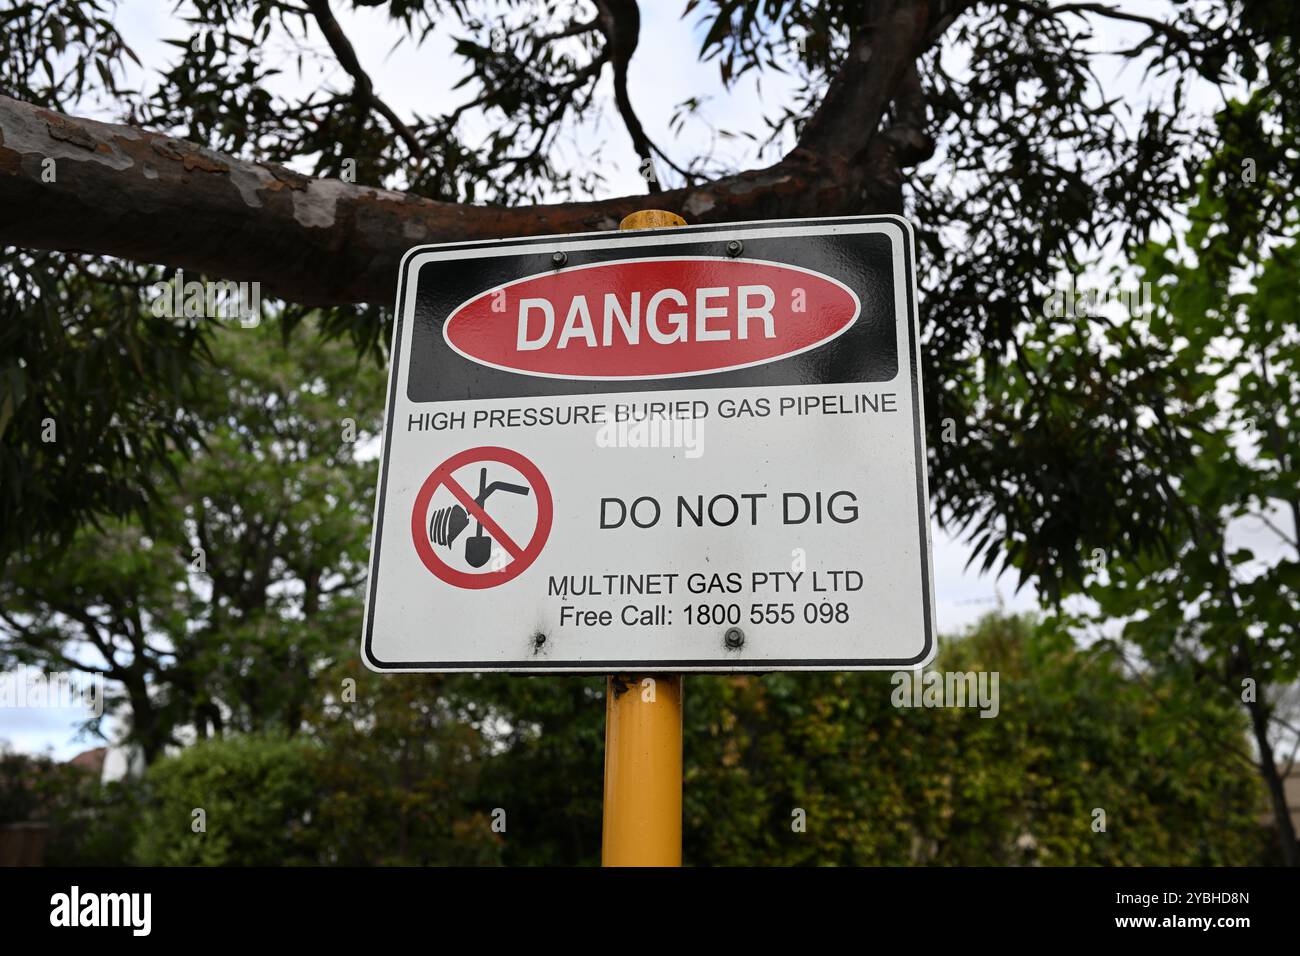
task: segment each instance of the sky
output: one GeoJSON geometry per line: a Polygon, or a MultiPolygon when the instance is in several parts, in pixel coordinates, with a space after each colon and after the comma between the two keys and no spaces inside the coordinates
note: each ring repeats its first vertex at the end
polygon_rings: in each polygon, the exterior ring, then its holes
{"type": "MultiPolygon", "coordinates": [[[[705,98],[704,115],[717,127],[765,133],[764,115],[776,115],[790,99],[795,83],[787,76],[765,74],[761,86],[746,79],[730,90],[723,87],[715,63],[701,63],[696,56],[702,33],[694,19],[681,19],[681,0],[642,2],[642,38],[629,70],[629,90],[648,135],[681,164],[714,145],[706,125],[688,122],[677,138],[668,133],[674,106],[691,96],[705,98]]],[[[381,97],[401,115],[442,113],[468,98],[467,90],[453,89],[463,73],[449,31],[434,30],[422,45],[405,44],[393,49],[397,34],[379,8],[352,10],[336,2],[336,14],[381,97]]],[[[1017,592],[1013,573],[997,577],[966,569],[970,549],[935,526],[933,559],[937,619],[940,633],[956,633],[999,606],[1011,611],[1033,609],[1038,605],[1032,587],[1017,592]]],[[[166,0],[120,0],[115,23],[144,66],[128,78],[140,83],[183,54],[163,40],[188,36],[191,28],[166,0]]],[[[626,132],[611,108],[603,110],[601,120],[582,126],[563,149],[576,161],[599,152],[606,181],[602,194],[612,196],[644,192],[636,157],[626,132]]],[[[69,710],[0,708],[0,740],[22,751],[49,751],[63,760],[100,742],[93,739],[75,739],[74,729],[84,715],[69,710]]],[[[324,56],[307,59],[298,77],[289,47],[270,46],[267,58],[282,57],[286,68],[272,90],[289,95],[331,80],[344,89],[348,84],[318,35],[313,46],[324,56]]],[[[1161,95],[1134,70],[1108,70],[1104,63],[1101,74],[1112,95],[1161,95]]],[[[765,165],[775,157],[760,162],[745,140],[728,140],[717,151],[740,168],[765,165]]],[[[612,105],[612,87],[607,69],[598,92],[601,100],[612,105]]],[[[486,131],[486,121],[473,116],[467,128],[471,135],[486,131]]],[[[1116,43],[1127,36],[1121,27],[1103,40],[1116,43]]],[[[1207,110],[1217,105],[1217,97],[1206,91],[1203,104],[1207,110]]],[[[1243,535],[1258,532],[1263,546],[1267,536],[1261,524],[1259,529],[1242,528],[1243,535]]],[[[1147,0],[1146,7],[1166,6],[1161,0],[1147,0]]]]}

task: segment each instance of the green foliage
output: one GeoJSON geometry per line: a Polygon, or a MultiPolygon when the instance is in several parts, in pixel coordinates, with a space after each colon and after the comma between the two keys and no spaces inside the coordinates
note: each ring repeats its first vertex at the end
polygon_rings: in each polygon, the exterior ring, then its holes
{"type": "Polygon", "coordinates": [[[120,865],[129,858],[135,818],[138,808],[136,791],[130,784],[115,782],[103,784],[94,775],[79,767],[56,762],[48,757],[15,753],[0,749],[0,824],[31,822],[47,823],[50,827],[42,862],[51,866],[101,866],[120,865]]]}
{"type": "Polygon", "coordinates": [[[69,776],[50,787],[46,801],[52,832],[46,847],[43,863],[49,866],[116,866],[130,860],[140,807],[139,793],[133,781],[113,781],[101,784],[80,771],[80,779],[69,776]]]}
{"type": "Polygon", "coordinates": [[[318,843],[310,825],[318,785],[314,779],[317,750],[307,739],[290,740],[273,735],[244,735],[220,741],[201,742],[172,757],[156,762],[145,778],[146,798],[136,833],[134,860],[143,865],[250,865],[273,866],[303,864],[315,861],[318,843]],[[198,820],[193,811],[202,809],[206,832],[194,832],[198,820]]]}
{"type": "MultiPolygon", "coordinates": [[[[793,674],[760,676],[691,676],[685,681],[685,862],[696,865],[1240,865],[1262,861],[1267,835],[1258,822],[1262,796],[1250,765],[1239,758],[1246,730],[1242,715],[1220,702],[1203,699],[1177,680],[1144,681],[1127,675],[1112,650],[1079,651],[1064,633],[1023,619],[993,616],[967,637],[946,642],[939,657],[943,670],[998,670],[1001,708],[995,718],[981,718],[976,709],[894,707],[895,685],[888,674],[793,674]],[[1092,831],[1097,807],[1106,811],[1106,833],[1092,831]],[[806,833],[792,830],[796,808],[806,811],[806,833]]],[[[594,865],[599,859],[604,709],[599,678],[457,678],[461,696],[483,702],[508,728],[500,751],[484,760],[480,804],[510,808],[503,861],[512,865],[594,865]]]]}
{"type": "Polygon", "coordinates": [[[304,328],[285,343],[275,328],[220,327],[212,333],[213,369],[188,399],[188,413],[201,429],[202,442],[169,454],[179,480],[152,508],[150,522],[124,518],[81,529],[60,549],[30,549],[13,559],[0,583],[0,664],[23,662],[54,669],[106,670],[110,689],[105,713],[129,704],[131,737],[151,759],[174,740],[176,726],[193,726],[202,737],[229,729],[257,730],[276,724],[292,734],[315,699],[316,667],[350,645],[359,629],[359,584],[365,576],[374,466],[356,456],[376,432],[383,391],[382,372],[358,359],[344,343],[323,341],[304,328]]]}
{"type": "Polygon", "coordinates": [[[1225,708],[1189,698],[1176,682],[1153,686],[1125,677],[1111,654],[1077,651],[1067,637],[1020,618],[987,617],[968,637],[944,644],[939,659],[943,671],[983,670],[999,672],[1000,706],[997,717],[981,718],[977,709],[894,707],[891,677],[884,674],[771,675],[767,677],[691,678],[687,690],[686,856],[695,864],[804,865],[1013,865],[1241,865],[1261,859],[1260,790],[1248,768],[1223,760],[1222,750],[1240,745],[1245,723],[1225,708]],[[794,810],[806,811],[807,832],[792,830],[794,810]],[[1106,812],[1106,833],[1092,831],[1096,807],[1106,812]]]}
{"type": "Polygon", "coordinates": [[[322,795],[313,815],[313,828],[320,836],[320,860],[336,865],[488,865],[501,862],[505,835],[493,831],[491,813],[496,807],[508,807],[507,830],[520,824],[513,804],[483,800],[478,786],[492,743],[481,731],[478,719],[485,713],[481,702],[459,699],[444,678],[431,675],[377,675],[365,669],[354,655],[322,677],[320,690],[326,705],[310,721],[323,750],[316,774],[322,795]]]}
{"type": "MultiPolygon", "coordinates": [[[[1299,34],[1294,5],[1278,2],[1183,4],[1146,12],[1159,25],[1131,45],[1112,42],[1127,12],[1105,4],[971,3],[918,63],[918,105],[895,99],[894,112],[916,109],[928,118],[921,133],[936,145],[934,160],[910,173],[904,185],[904,212],[917,228],[923,309],[922,355],[932,497],[941,522],[967,537],[984,567],[1007,563],[1052,600],[1083,582],[1094,549],[1112,554],[1161,553],[1185,522],[1176,490],[1163,479],[1195,458],[1197,450],[1179,428],[1152,355],[1101,355],[1094,324],[1045,314],[1044,298],[1060,279],[1165,229],[1191,172],[1234,134],[1207,122],[1192,100],[1199,82],[1220,86],[1239,76],[1286,98],[1295,75],[1263,68],[1274,40],[1299,34]],[[1119,97],[1100,79],[1117,61],[1120,56],[1127,74],[1168,80],[1168,97],[1119,97]]],[[[781,69],[801,81],[794,105],[770,119],[772,142],[785,143],[804,126],[847,57],[850,39],[882,28],[860,3],[751,0],[688,0],[704,35],[701,56],[716,60],[724,82],[781,69]]]]}
{"type": "Polygon", "coordinates": [[[450,682],[462,699],[475,703],[477,720],[498,740],[495,752],[484,760],[478,798],[484,806],[508,808],[510,825],[505,838],[503,861],[508,865],[598,865],[600,858],[605,706],[604,678],[545,676],[466,675],[450,682]]]}
{"type": "MultiPolygon", "coordinates": [[[[981,718],[977,709],[897,707],[898,683],[886,674],[691,676],[686,683],[685,857],[692,865],[1245,865],[1266,860],[1259,780],[1241,753],[1247,725],[1240,710],[1172,674],[1130,676],[1111,647],[1078,650],[1064,631],[1026,619],[994,615],[942,648],[942,669],[999,672],[997,717],[981,718]],[[796,808],[805,811],[806,832],[792,829],[796,808]],[[1093,830],[1097,808],[1105,811],[1105,833],[1093,830]]],[[[34,776],[27,765],[0,776],[0,806],[16,805],[3,818],[54,820],[49,862],[185,865],[591,865],[599,862],[604,710],[600,678],[376,675],[350,661],[320,676],[324,706],[309,717],[310,730],[290,740],[278,732],[231,735],[198,743],[154,763],[141,784],[97,785],[79,770],[50,766],[33,800],[28,787],[3,784],[34,776]],[[206,833],[191,830],[196,807],[206,811],[206,833]],[[494,809],[505,809],[505,833],[491,829],[494,809]]]]}
{"type": "Polygon", "coordinates": [[[132,517],[148,522],[175,476],[174,449],[197,442],[201,429],[185,403],[193,395],[195,379],[208,371],[207,332],[203,327],[154,318],[143,310],[142,292],[154,270],[88,262],[81,257],[14,252],[0,258],[0,473],[0,572],[12,555],[65,544],[80,527],[97,520],[132,517]]]}
{"type": "Polygon", "coordinates": [[[143,784],[143,809],[135,832],[134,862],[149,865],[485,865],[500,861],[501,838],[491,830],[490,808],[477,808],[469,800],[482,751],[472,728],[435,711],[443,701],[418,679],[381,689],[362,673],[350,668],[361,681],[357,707],[344,706],[326,720],[322,735],[287,738],[278,733],[238,734],[199,743],[151,765],[143,784]],[[195,808],[204,810],[204,832],[193,832],[195,808]]]}
{"type": "Polygon", "coordinates": [[[0,824],[21,822],[36,819],[41,801],[31,780],[54,766],[48,758],[27,755],[3,749],[0,753],[0,824]]]}
{"type": "Polygon", "coordinates": [[[1135,250],[1135,260],[1155,292],[1152,315],[1123,325],[1111,340],[1122,361],[1139,349],[1162,355],[1163,379],[1182,407],[1173,424],[1194,441],[1197,454],[1161,476],[1178,493],[1181,532],[1161,552],[1133,551],[1110,555],[1085,588],[1094,603],[1064,620],[1102,630],[1108,622],[1123,621],[1120,641],[1134,649],[1146,665],[1178,676],[1226,707],[1243,707],[1249,712],[1259,769],[1270,791],[1285,859],[1300,864],[1280,779],[1294,760],[1294,728],[1277,706],[1280,696],[1300,678],[1300,456],[1300,307],[1295,282],[1300,269],[1300,115],[1296,109],[1296,47],[1289,43],[1276,45],[1259,67],[1269,80],[1240,102],[1230,102],[1216,117],[1225,147],[1204,165],[1192,191],[1187,232],[1164,243],[1150,242],[1135,250]],[[1233,529],[1257,528],[1270,547],[1261,555],[1233,529]]]}

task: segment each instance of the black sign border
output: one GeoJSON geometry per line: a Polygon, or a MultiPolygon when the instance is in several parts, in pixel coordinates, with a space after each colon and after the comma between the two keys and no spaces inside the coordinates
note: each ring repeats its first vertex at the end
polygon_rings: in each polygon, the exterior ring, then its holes
{"type": "Polygon", "coordinates": [[[914,238],[911,223],[896,215],[773,220],[679,227],[669,230],[655,230],[654,235],[670,230],[673,235],[689,232],[701,235],[742,230],[803,228],[819,225],[891,224],[899,228],[904,256],[904,275],[908,333],[908,366],[911,370],[914,448],[924,613],[925,641],[921,652],[911,659],[769,659],[746,661],[741,658],[671,660],[400,662],[379,661],[373,653],[374,618],[390,452],[403,329],[408,289],[416,291],[410,274],[414,260],[422,253],[475,249],[498,244],[503,256],[520,247],[585,242],[607,238],[629,239],[637,234],[626,231],[575,233],[510,240],[494,240],[416,246],[406,252],[401,263],[390,362],[390,382],[374,526],[361,658],[369,669],[379,672],[508,672],[582,674],[605,674],[631,671],[733,674],[784,671],[845,671],[869,669],[914,668],[929,660],[935,643],[928,539],[929,521],[921,415],[920,370],[914,274],[914,238]]]}

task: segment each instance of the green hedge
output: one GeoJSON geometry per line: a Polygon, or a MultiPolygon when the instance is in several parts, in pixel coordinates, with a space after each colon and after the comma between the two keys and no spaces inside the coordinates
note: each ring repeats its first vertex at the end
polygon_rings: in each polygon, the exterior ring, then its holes
{"type": "Polygon", "coordinates": [[[314,863],[319,858],[319,836],[311,826],[313,810],[320,798],[316,777],[321,758],[319,748],[309,741],[270,735],[248,735],[201,742],[152,765],[144,780],[144,808],[136,828],[134,861],[147,865],[289,865],[314,863]]]}

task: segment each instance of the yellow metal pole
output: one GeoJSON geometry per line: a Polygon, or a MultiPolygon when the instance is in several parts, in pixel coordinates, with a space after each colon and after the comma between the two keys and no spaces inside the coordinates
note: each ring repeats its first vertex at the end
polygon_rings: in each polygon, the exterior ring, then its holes
{"type": "Polygon", "coordinates": [[[606,734],[602,860],[604,866],[681,866],[682,778],[682,674],[670,675],[611,676],[607,679],[606,734]]]}
{"type": "MultiPolygon", "coordinates": [[[[680,866],[682,838],[682,711],[683,677],[679,674],[611,676],[607,679],[604,799],[602,859],[603,866],[680,866]]],[[[687,225],[679,215],[661,210],[643,210],[625,217],[619,227],[625,230],[661,228],[687,225]]]]}

